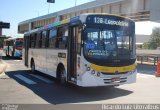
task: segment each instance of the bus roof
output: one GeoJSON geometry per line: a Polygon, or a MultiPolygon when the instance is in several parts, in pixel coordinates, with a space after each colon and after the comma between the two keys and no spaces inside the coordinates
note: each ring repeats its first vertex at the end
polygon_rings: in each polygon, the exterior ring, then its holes
{"type": "Polygon", "coordinates": [[[78,16],[77,16],[67,19],[60,21],[55,22],[44,26],[30,31],[24,33],[26,36],[26,34],[30,34],[38,31],[44,30],[50,28],[56,27],[62,25],[67,24],[71,22],[81,20],[82,24],[83,23],[85,22],[88,15],[107,15],[114,16],[127,19],[132,21],[135,22],[133,20],[127,17],[117,15],[113,14],[103,13],[84,13],[86,14],[82,14],[78,16]]]}

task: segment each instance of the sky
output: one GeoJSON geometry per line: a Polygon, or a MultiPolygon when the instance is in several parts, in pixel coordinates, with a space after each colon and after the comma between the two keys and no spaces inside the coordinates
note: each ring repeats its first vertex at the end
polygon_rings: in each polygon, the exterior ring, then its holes
{"type": "MultiPolygon", "coordinates": [[[[47,0],[0,0],[0,21],[7,22],[11,23],[10,24],[10,29],[3,29],[3,35],[5,35],[14,37],[23,36],[17,33],[18,23],[26,20],[51,13],[65,9],[76,6],[75,5],[75,1],[76,1],[76,4],[79,5],[87,2],[94,1],[94,0],[55,0],[56,2],[55,4],[51,4],[47,3],[47,0]]],[[[148,35],[152,33],[152,28],[156,26],[156,27],[160,27],[160,24],[149,22],[139,22],[141,23],[136,23],[136,34],[144,34],[148,35]],[[144,28],[145,25],[145,30],[144,28]]]]}

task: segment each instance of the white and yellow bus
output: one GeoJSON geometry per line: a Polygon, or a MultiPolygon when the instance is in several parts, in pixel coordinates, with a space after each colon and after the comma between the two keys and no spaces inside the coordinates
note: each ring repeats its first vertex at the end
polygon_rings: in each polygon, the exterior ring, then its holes
{"type": "Polygon", "coordinates": [[[36,71],[36,70],[48,75],[52,76],[58,79],[63,84],[67,82],[72,83],[76,85],[84,87],[101,86],[119,85],[124,84],[134,83],[136,80],[136,64],[135,35],[135,23],[131,20],[127,18],[119,16],[107,14],[82,14],[73,18],[53,23],[38,29],[33,30],[25,33],[24,38],[24,61],[25,65],[31,68],[32,72],[36,71]]]}

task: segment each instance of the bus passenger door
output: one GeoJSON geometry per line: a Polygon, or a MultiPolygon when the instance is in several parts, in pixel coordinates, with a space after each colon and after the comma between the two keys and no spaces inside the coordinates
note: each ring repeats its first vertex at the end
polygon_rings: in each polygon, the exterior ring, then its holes
{"type": "Polygon", "coordinates": [[[69,40],[68,45],[68,53],[67,57],[68,55],[67,61],[68,59],[67,63],[68,61],[67,66],[67,76],[69,81],[75,81],[76,79],[77,73],[76,75],[77,71],[77,34],[78,28],[77,26],[73,26],[69,28],[69,35],[68,42],[69,40]]]}

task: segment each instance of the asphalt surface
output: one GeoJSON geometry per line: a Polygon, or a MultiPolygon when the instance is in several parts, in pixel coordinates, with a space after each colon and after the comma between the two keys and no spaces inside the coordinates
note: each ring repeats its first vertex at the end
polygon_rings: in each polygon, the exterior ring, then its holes
{"type": "MultiPolygon", "coordinates": [[[[130,104],[138,104],[147,103],[151,104],[160,103],[160,78],[155,77],[154,75],[156,70],[156,66],[146,65],[138,65],[138,67],[137,82],[133,84],[129,84],[123,85],[116,87],[100,87],[84,88],[71,85],[64,86],[59,84],[54,78],[41,74],[43,73],[37,72],[36,74],[32,74],[29,69],[30,68],[26,68],[23,64],[23,61],[20,59],[3,57],[3,59],[8,65],[6,72],[2,75],[0,75],[0,103],[3,104],[50,104],[54,105],[73,104],[130,104]]],[[[96,107],[90,106],[88,107],[94,109],[96,107]]],[[[77,106],[80,107],[81,109],[81,106],[77,106]]],[[[96,106],[99,107],[99,105],[96,106]]]]}

